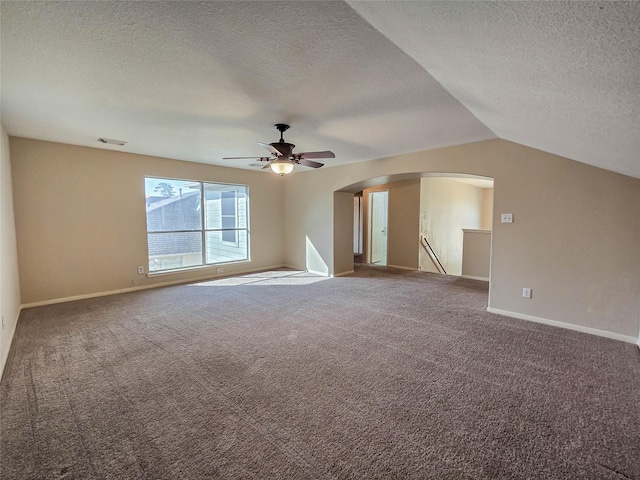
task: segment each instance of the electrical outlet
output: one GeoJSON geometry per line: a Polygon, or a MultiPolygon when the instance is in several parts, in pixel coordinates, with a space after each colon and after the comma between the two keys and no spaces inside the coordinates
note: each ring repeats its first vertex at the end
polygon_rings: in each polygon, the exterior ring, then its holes
{"type": "Polygon", "coordinates": [[[220,267],[216,269],[216,273],[222,273],[224,272],[224,268],[222,267],[220,267]]]}
{"type": "Polygon", "coordinates": [[[523,288],[522,293],[522,297],[525,298],[530,299],[532,294],[532,290],[529,288],[523,288]]]}
{"type": "Polygon", "coordinates": [[[144,268],[143,266],[139,266],[138,269],[138,274],[143,274],[145,273],[144,268]]]}
{"type": "Polygon", "coordinates": [[[505,213],[501,214],[501,223],[513,223],[513,214],[511,213],[505,213]]]}

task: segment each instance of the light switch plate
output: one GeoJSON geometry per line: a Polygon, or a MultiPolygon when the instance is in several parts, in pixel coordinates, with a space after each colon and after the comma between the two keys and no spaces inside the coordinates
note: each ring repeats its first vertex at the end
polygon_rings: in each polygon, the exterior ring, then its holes
{"type": "Polygon", "coordinates": [[[513,223],[513,214],[511,213],[505,213],[501,214],[501,223],[513,223]]]}

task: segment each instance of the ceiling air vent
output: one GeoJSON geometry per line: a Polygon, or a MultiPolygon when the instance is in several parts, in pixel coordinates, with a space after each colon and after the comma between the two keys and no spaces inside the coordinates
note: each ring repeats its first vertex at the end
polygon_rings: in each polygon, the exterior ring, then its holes
{"type": "Polygon", "coordinates": [[[128,142],[120,140],[105,138],[102,137],[97,140],[102,143],[107,144],[122,146],[126,145],[128,142]]]}

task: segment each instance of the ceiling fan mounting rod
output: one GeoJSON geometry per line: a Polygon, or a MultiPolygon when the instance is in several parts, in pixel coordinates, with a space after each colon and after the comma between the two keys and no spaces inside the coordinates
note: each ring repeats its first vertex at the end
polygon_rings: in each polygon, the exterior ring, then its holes
{"type": "Polygon", "coordinates": [[[274,125],[276,128],[280,133],[280,142],[284,142],[283,135],[284,132],[290,128],[290,127],[288,124],[278,123],[274,125]]]}

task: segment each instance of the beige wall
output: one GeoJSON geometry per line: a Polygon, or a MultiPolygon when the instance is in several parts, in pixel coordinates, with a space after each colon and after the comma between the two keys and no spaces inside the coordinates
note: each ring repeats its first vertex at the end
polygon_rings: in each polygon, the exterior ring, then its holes
{"type": "Polygon", "coordinates": [[[517,315],[550,320],[636,338],[640,328],[640,256],[637,248],[640,243],[640,218],[636,212],[640,200],[640,180],[603,170],[503,140],[491,140],[308,172],[293,173],[285,183],[285,201],[287,236],[286,263],[304,267],[304,240],[307,235],[314,236],[317,253],[333,266],[334,246],[333,191],[359,191],[365,179],[383,179],[382,183],[393,181],[392,175],[419,175],[423,173],[464,173],[494,178],[493,246],[491,272],[490,303],[491,308],[517,315]],[[514,224],[501,224],[495,221],[501,212],[514,214],[514,224]],[[533,298],[529,300],[521,298],[522,287],[533,288],[533,298]]]}
{"type": "Polygon", "coordinates": [[[370,237],[369,233],[370,223],[370,192],[388,190],[387,265],[392,266],[411,269],[418,269],[420,183],[419,179],[411,179],[381,185],[365,189],[363,193],[363,259],[369,260],[370,237]]]}
{"type": "Polygon", "coordinates": [[[489,280],[490,272],[491,234],[490,230],[465,230],[463,234],[463,249],[462,276],[476,279],[489,280]]]}
{"type": "Polygon", "coordinates": [[[353,261],[354,225],[353,221],[354,217],[354,197],[352,193],[338,192],[334,192],[334,223],[345,228],[334,228],[336,245],[333,271],[334,275],[338,275],[353,272],[353,261]],[[352,228],[347,228],[348,224],[352,228]]]}
{"type": "MultiPolygon", "coordinates": [[[[285,218],[296,219],[291,223],[285,223],[285,262],[288,267],[306,269],[317,271],[326,270],[326,274],[334,274],[333,269],[328,267],[334,265],[333,248],[328,251],[325,246],[329,245],[333,246],[334,240],[333,199],[334,200],[333,190],[326,189],[320,184],[309,183],[305,184],[302,190],[297,191],[293,201],[284,203],[285,218]],[[316,245],[320,247],[321,251],[317,250],[316,245]]],[[[300,174],[295,173],[284,177],[284,185],[291,184],[293,179],[300,174]]]]}
{"type": "Polygon", "coordinates": [[[3,323],[0,327],[0,375],[2,374],[8,356],[9,350],[17,322],[20,306],[20,288],[14,216],[9,139],[3,127],[0,126],[0,207],[0,308],[3,323]]]}
{"type": "Polygon", "coordinates": [[[486,188],[482,190],[482,205],[481,224],[480,228],[484,230],[491,230],[493,225],[492,217],[493,213],[493,188],[486,188]]]}
{"type": "Polygon", "coordinates": [[[283,211],[282,177],[261,172],[227,168],[62,144],[11,137],[11,160],[13,169],[15,212],[21,287],[23,304],[39,302],[209,276],[215,275],[215,266],[150,278],[137,274],[137,266],[148,266],[147,248],[144,179],[145,175],[230,183],[248,184],[250,191],[251,262],[225,265],[225,274],[274,266],[283,264],[283,211]]]}
{"type": "MultiPolygon", "coordinates": [[[[426,236],[431,246],[448,274],[453,275],[462,275],[463,229],[480,229],[483,207],[483,189],[450,179],[433,177],[434,178],[422,178],[420,182],[420,229],[422,234],[426,236]]],[[[422,270],[428,270],[430,260],[423,255],[422,270]]]]}

